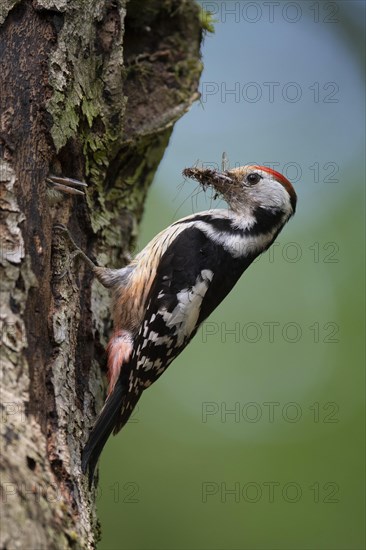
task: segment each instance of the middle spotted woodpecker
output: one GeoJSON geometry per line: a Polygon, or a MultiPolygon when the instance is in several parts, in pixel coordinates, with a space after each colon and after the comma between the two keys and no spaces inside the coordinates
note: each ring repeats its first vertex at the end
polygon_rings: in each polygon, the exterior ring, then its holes
{"type": "Polygon", "coordinates": [[[82,467],[84,474],[89,467],[89,480],[91,484],[99,456],[111,432],[117,433],[126,423],[144,390],[156,381],[193,338],[199,327],[232,289],[242,274],[259,255],[268,249],[295,211],[297,197],[291,183],[280,173],[264,166],[249,165],[220,172],[209,169],[190,168],[183,171],[184,176],[197,180],[204,189],[210,187],[227,202],[228,209],[213,209],[194,214],[177,221],[156,236],[127,267],[116,269],[97,267],[77,248],[78,253],[88,262],[99,281],[113,291],[114,332],[107,347],[109,385],[107,399],[96,421],[82,454],[82,467]]]}

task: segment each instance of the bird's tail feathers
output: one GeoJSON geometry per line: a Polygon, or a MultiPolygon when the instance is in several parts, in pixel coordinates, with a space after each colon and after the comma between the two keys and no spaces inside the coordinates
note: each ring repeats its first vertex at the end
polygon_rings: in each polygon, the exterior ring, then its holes
{"type": "Polygon", "coordinates": [[[82,470],[84,474],[89,470],[89,487],[91,487],[93,481],[95,469],[100,455],[109,437],[113,431],[114,435],[120,431],[129,419],[143,391],[136,393],[128,393],[127,386],[123,384],[120,378],[115,385],[113,392],[109,395],[104,405],[89,436],[88,440],[82,452],[82,470]]]}
{"type": "Polygon", "coordinates": [[[114,428],[113,433],[115,435],[121,430],[128,421],[130,419],[131,415],[135,408],[138,401],[142,395],[142,391],[140,391],[136,394],[131,393],[126,396],[125,400],[121,409],[120,414],[118,418],[114,428]]]}
{"type": "Polygon", "coordinates": [[[125,388],[119,380],[114,387],[114,391],[110,394],[105,403],[90,434],[87,442],[82,452],[82,470],[84,474],[89,470],[89,488],[92,484],[95,470],[100,455],[109,437],[116,425],[121,412],[123,401],[123,396],[125,392],[125,388]]]}

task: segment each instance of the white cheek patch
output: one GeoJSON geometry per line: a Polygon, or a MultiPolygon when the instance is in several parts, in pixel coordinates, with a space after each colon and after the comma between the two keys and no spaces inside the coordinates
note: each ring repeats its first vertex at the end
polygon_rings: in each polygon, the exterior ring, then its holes
{"type": "Polygon", "coordinates": [[[269,207],[279,208],[285,212],[291,213],[292,211],[289,194],[282,184],[272,178],[268,180],[268,175],[262,172],[263,178],[253,191],[253,198],[269,207]]]}
{"type": "Polygon", "coordinates": [[[212,270],[201,270],[201,274],[197,277],[195,285],[190,288],[184,289],[177,294],[178,303],[172,312],[161,310],[160,312],[166,324],[169,328],[173,327],[177,327],[177,345],[182,345],[185,339],[190,336],[196,327],[201,308],[202,302],[214,275],[212,270]]]}

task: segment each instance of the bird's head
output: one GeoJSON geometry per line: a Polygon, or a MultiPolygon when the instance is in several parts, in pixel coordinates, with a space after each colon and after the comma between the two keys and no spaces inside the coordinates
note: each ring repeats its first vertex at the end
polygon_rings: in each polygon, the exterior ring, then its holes
{"type": "Polygon", "coordinates": [[[297,197],[293,187],[286,177],[270,168],[256,165],[247,165],[234,169],[220,172],[212,169],[188,168],[183,171],[183,175],[199,182],[203,188],[212,187],[218,195],[222,196],[232,210],[239,215],[252,215],[258,209],[282,213],[287,220],[295,213],[297,197]]]}

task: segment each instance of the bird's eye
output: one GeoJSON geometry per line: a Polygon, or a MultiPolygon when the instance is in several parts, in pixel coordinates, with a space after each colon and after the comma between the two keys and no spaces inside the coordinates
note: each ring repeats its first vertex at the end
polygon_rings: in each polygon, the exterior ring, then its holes
{"type": "Polygon", "coordinates": [[[247,182],[251,185],[255,185],[256,184],[260,181],[261,177],[258,173],[253,172],[253,173],[248,174],[247,178],[247,182]]]}

